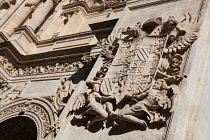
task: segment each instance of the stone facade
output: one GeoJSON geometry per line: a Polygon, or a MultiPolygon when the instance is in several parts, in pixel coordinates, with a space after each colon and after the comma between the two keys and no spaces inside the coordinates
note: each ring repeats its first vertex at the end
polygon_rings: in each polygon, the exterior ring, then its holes
{"type": "Polygon", "coordinates": [[[87,1],[79,0],[0,0],[0,133],[0,139],[9,139],[70,140],[135,140],[139,139],[148,140],[207,140],[209,136],[210,123],[208,106],[210,105],[210,80],[209,76],[210,72],[210,44],[209,40],[210,14],[210,4],[208,0],[91,0],[87,1]]]}

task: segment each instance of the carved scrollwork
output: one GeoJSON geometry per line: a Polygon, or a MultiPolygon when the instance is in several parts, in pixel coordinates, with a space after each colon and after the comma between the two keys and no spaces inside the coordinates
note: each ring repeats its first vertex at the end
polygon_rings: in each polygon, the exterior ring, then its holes
{"type": "Polygon", "coordinates": [[[70,63],[62,63],[64,64],[57,63],[54,65],[39,66],[33,67],[20,68],[16,68],[6,57],[2,56],[0,56],[0,65],[9,75],[14,76],[23,76],[27,75],[42,74],[52,73],[61,72],[65,72],[79,69],[83,67],[85,65],[80,61],[78,61],[70,63]]]}
{"type": "Polygon", "coordinates": [[[51,128],[53,125],[56,129],[59,126],[57,121],[58,119],[56,115],[57,113],[50,104],[49,102],[43,99],[37,99],[33,98],[35,99],[19,99],[14,102],[11,103],[4,106],[0,109],[0,122],[2,122],[8,119],[19,116],[25,116],[31,118],[36,124],[38,132],[38,138],[53,138],[54,136],[55,130],[51,128]]]}
{"type": "Polygon", "coordinates": [[[113,124],[117,125],[117,120],[136,123],[146,129],[149,124],[158,123],[165,123],[169,117],[171,112],[173,112],[176,105],[177,96],[179,95],[179,90],[178,86],[181,80],[186,77],[181,70],[183,66],[184,56],[187,50],[198,37],[199,25],[199,20],[190,20],[190,14],[185,14],[185,19],[180,22],[172,16],[166,21],[159,17],[155,19],[151,19],[145,22],[144,24],[138,23],[134,27],[122,28],[115,32],[106,39],[101,40],[97,45],[102,49],[100,56],[103,58],[103,65],[92,80],[87,82],[88,88],[86,92],[81,93],[72,99],[72,103],[70,107],[70,112],[74,114],[74,119],[82,119],[86,118],[87,122],[87,129],[96,122],[105,121],[111,118],[114,122],[113,124]],[[88,118],[88,115],[92,115],[92,118],[88,118]],[[83,110],[83,114],[82,112],[78,110],[83,110]]]}

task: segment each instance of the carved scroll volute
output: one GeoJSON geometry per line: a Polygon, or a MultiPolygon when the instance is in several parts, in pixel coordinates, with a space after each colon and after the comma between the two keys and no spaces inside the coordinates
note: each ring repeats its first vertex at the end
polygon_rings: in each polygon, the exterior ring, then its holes
{"type": "Polygon", "coordinates": [[[138,23],[135,27],[131,27],[120,29],[105,39],[98,43],[98,46],[102,48],[101,57],[104,58],[103,65],[96,75],[91,81],[87,82],[88,89],[85,93],[80,93],[72,102],[70,109],[70,113],[74,113],[74,119],[87,119],[87,128],[91,127],[94,123],[112,118],[114,121],[118,119],[123,121],[136,123],[146,129],[148,124],[159,123],[165,123],[168,118],[169,120],[170,113],[173,112],[176,105],[177,96],[180,94],[178,86],[181,80],[186,77],[181,71],[185,53],[197,38],[199,29],[199,20],[190,20],[190,14],[185,14],[185,19],[181,23],[172,16],[166,21],[161,18],[151,19],[142,24],[138,23]],[[94,116],[92,119],[86,118],[88,114],[94,116]],[[83,113],[77,112],[83,108],[83,113]],[[139,119],[143,116],[148,119],[139,119]]]}

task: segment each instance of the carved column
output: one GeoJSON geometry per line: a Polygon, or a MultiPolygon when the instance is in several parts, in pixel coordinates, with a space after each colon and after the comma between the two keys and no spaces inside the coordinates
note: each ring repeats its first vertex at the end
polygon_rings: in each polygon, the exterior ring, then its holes
{"type": "Polygon", "coordinates": [[[16,28],[20,26],[31,13],[32,13],[39,2],[41,0],[32,0],[34,1],[30,1],[26,3],[25,4],[25,5],[19,9],[18,10],[17,12],[7,24],[3,27],[2,26],[2,31],[4,31],[8,33],[10,35],[12,35],[13,31],[14,33],[14,28],[16,28]]]}
{"type": "Polygon", "coordinates": [[[29,26],[34,30],[41,24],[47,15],[53,7],[54,3],[53,4],[53,0],[48,0],[46,1],[40,5],[37,9],[33,14],[31,19],[27,21],[24,25],[28,25],[29,26]]]}
{"type": "Polygon", "coordinates": [[[14,8],[10,8],[17,3],[16,2],[15,0],[8,1],[2,0],[0,0],[0,21],[5,14],[7,12],[11,9],[12,9],[14,8]]]}
{"type": "Polygon", "coordinates": [[[69,3],[69,1],[60,1],[56,7],[54,13],[49,17],[47,19],[40,29],[39,30],[36,35],[43,39],[48,39],[52,37],[52,35],[56,33],[58,28],[61,28],[59,27],[63,26],[63,21],[65,17],[63,16],[62,15],[63,10],[62,9],[63,5],[65,5],[69,3]]]}
{"type": "Polygon", "coordinates": [[[14,5],[10,6],[10,8],[6,10],[6,11],[2,13],[3,10],[5,10],[5,9],[1,10],[0,13],[1,13],[0,18],[0,27],[2,27],[9,19],[14,12],[15,14],[15,12],[23,2],[25,0],[18,0],[17,2],[13,3],[12,4],[14,5]]]}

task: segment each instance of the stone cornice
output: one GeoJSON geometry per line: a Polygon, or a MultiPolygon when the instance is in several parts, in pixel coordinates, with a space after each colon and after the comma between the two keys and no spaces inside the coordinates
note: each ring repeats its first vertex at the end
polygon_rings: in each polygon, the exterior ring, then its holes
{"type": "Polygon", "coordinates": [[[147,0],[146,1],[142,1],[140,2],[137,0],[132,0],[134,1],[129,1],[127,2],[128,6],[129,9],[132,10],[138,9],[150,6],[157,5],[164,3],[167,3],[179,1],[181,0],[151,0],[147,1],[147,0]]]}
{"type": "MultiPolygon", "coordinates": [[[[103,6],[104,5],[100,6],[89,7],[86,2],[82,1],[78,1],[80,2],[71,3],[67,5],[64,5],[63,8],[65,10],[75,9],[75,7],[80,7],[84,8],[87,14],[88,14],[100,11],[104,11],[103,6]]],[[[127,2],[119,2],[121,3],[110,4],[110,8],[113,9],[124,7],[125,7],[126,3],[127,2]]]]}
{"type": "Polygon", "coordinates": [[[12,44],[12,43],[8,41],[6,42],[0,43],[0,53],[10,59],[11,62],[15,65],[19,67],[23,67],[33,65],[37,65],[47,63],[65,62],[64,61],[68,62],[72,62],[76,60],[80,60],[84,54],[89,53],[90,53],[91,49],[94,46],[90,46],[84,47],[74,48],[62,50],[53,51],[45,53],[34,54],[30,55],[21,55],[18,51],[12,44]]]}
{"type": "MultiPolygon", "coordinates": [[[[20,53],[20,54],[27,55],[39,53],[39,48],[45,47],[46,48],[46,46],[50,46],[51,49],[47,49],[44,52],[59,50],[59,46],[65,46],[64,48],[62,47],[61,49],[66,49],[73,48],[77,47],[78,48],[86,46],[91,46],[96,43],[96,41],[92,43],[93,40],[95,40],[95,32],[99,32],[102,30],[98,31],[89,31],[73,34],[62,36],[56,36],[49,39],[43,40],[42,40],[37,36],[36,36],[30,28],[29,26],[22,26],[24,27],[16,28],[15,31],[14,35],[11,38],[7,37],[7,34],[3,32],[0,32],[0,41],[3,42],[8,40],[11,41],[11,42],[20,53]],[[68,42],[68,44],[64,44],[67,42],[68,42]],[[22,40],[24,40],[24,44],[23,42],[22,40]]],[[[103,29],[103,31],[106,30],[110,30],[108,29],[103,29]]]]}

